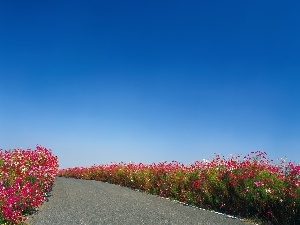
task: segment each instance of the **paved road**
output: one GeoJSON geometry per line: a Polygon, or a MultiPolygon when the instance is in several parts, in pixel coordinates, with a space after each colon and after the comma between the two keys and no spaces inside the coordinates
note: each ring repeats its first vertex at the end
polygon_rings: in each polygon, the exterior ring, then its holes
{"type": "Polygon", "coordinates": [[[49,201],[44,203],[39,209],[38,213],[29,217],[26,222],[31,225],[94,225],[107,224],[126,225],[147,224],[151,225],[166,224],[189,224],[214,225],[218,224],[227,225],[245,225],[250,223],[243,222],[237,219],[229,218],[225,216],[181,204],[152,195],[111,184],[97,181],[85,180],[58,177],[55,181],[49,201]]]}

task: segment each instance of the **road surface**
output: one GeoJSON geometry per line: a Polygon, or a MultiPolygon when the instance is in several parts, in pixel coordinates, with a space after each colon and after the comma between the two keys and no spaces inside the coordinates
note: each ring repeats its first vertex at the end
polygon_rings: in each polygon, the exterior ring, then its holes
{"type": "Polygon", "coordinates": [[[56,177],[52,192],[47,202],[40,206],[38,212],[28,217],[26,222],[31,225],[98,225],[102,224],[131,225],[137,225],[141,224],[150,225],[168,224],[189,225],[197,224],[202,225],[244,225],[251,224],[240,220],[193,207],[184,205],[177,202],[162,198],[142,192],[136,191],[132,189],[98,181],[56,177]]]}

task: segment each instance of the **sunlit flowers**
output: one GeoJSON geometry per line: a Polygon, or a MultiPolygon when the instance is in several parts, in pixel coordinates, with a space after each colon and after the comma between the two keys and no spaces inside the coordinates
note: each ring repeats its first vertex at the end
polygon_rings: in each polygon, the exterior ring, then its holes
{"type": "Polygon", "coordinates": [[[58,168],[58,161],[57,157],[53,155],[51,151],[43,147],[38,145],[35,150],[27,149],[28,150],[17,149],[6,151],[0,151],[0,224],[7,223],[15,224],[24,220],[24,213],[26,213],[37,207],[44,202],[46,194],[50,189],[54,181],[58,168]]]}
{"type": "Polygon", "coordinates": [[[203,208],[217,211],[241,217],[274,224],[300,224],[300,166],[289,162],[282,160],[277,164],[267,158],[265,152],[258,151],[252,152],[246,156],[234,156],[232,155],[228,158],[218,155],[210,160],[197,161],[189,166],[175,161],[169,162],[154,163],[150,165],[139,163],[125,163],[101,165],[95,165],[87,168],[83,167],[78,167],[60,170],[58,174],[60,176],[71,177],[81,179],[90,179],[112,183],[141,190],[164,197],[177,200],[203,208]]]}

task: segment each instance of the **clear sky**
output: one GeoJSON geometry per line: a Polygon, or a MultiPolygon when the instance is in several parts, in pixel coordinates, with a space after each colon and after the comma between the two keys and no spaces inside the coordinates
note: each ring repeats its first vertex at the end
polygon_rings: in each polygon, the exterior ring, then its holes
{"type": "Polygon", "coordinates": [[[258,150],[266,151],[271,159],[283,157],[300,163],[300,28],[300,1],[175,1],[64,1],[5,1],[0,1],[0,149],[35,147],[37,143],[51,149],[59,158],[61,168],[116,162],[142,162],[147,163],[176,160],[185,163],[212,158],[216,152],[227,157],[231,154],[244,154],[258,150]]]}

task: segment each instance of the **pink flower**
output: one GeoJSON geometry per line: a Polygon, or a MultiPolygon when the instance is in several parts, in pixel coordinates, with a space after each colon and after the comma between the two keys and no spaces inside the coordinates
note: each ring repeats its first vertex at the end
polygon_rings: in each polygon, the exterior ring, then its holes
{"type": "Polygon", "coordinates": [[[265,185],[263,184],[265,183],[258,181],[260,182],[254,182],[254,183],[257,187],[265,185]]]}

